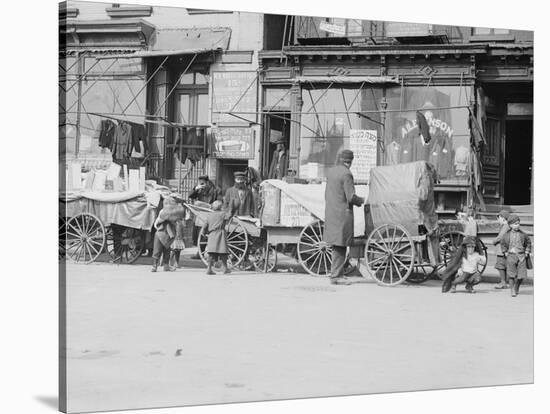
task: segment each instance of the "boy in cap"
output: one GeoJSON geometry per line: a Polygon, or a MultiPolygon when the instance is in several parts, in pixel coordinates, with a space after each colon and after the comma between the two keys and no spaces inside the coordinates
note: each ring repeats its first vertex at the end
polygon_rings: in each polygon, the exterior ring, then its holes
{"type": "Polygon", "coordinates": [[[202,228],[204,234],[206,234],[208,238],[206,250],[208,254],[208,265],[206,274],[211,276],[215,274],[212,268],[215,262],[219,260],[221,261],[222,269],[224,274],[230,273],[230,271],[227,267],[227,261],[228,251],[225,226],[229,217],[227,213],[221,210],[222,202],[217,200],[212,203],[212,212],[208,215],[202,228]]]}
{"type": "Polygon", "coordinates": [[[501,242],[504,235],[511,229],[508,225],[507,221],[510,215],[509,211],[501,210],[497,216],[497,220],[500,225],[499,235],[494,239],[492,243],[496,248],[496,263],[494,268],[498,270],[500,277],[500,283],[495,286],[495,289],[504,289],[509,287],[508,283],[508,279],[506,271],[507,266],[505,257],[501,247],[501,242]]]}
{"type": "Polygon", "coordinates": [[[519,288],[523,281],[527,276],[527,267],[526,260],[531,252],[531,241],[528,235],[520,229],[520,219],[516,214],[511,214],[508,219],[508,224],[510,229],[503,237],[501,241],[502,252],[506,256],[507,274],[510,280],[511,296],[516,297],[519,292],[519,288]]]}
{"type": "Polygon", "coordinates": [[[463,248],[461,252],[462,259],[456,276],[451,285],[451,293],[456,293],[456,286],[460,283],[465,282],[465,288],[467,292],[474,293],[473,286],[477,284],[481,281],[481,275],[477,267],[486,263],[486,258],[475,251],[476,245],[476,239],[471,236],[464,237],[463,248]]]}

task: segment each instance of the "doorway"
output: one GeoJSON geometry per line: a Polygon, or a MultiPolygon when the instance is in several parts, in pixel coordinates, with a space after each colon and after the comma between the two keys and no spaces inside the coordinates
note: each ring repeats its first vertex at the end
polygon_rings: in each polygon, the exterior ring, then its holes
{"type": "Polygon", "coordinates": [[[506,120],[505,162],[504,187],[504,204],[509,205],[525,205],[530,204],[532,199],[531,195],[533,155],[533,123],[532,119],[523,119],[519,120],[506,120]]]}
{"type": "Polygon", "coordinates": [[[280,141],[284,142],[287,151],[289,147],[290,135],[290,112],[282,111],[276,115],[265,115],[264,122],[264,133],[262,143],[262,159],[260,171],[262,178],[267,179],[269,174],[270,167],[273,161],[274,154],[277,146],[275,142],[280,141]]]}
{"type": "Polygon", "coordinates": [[[217,173],[216,182],[222,190],[223,194],[225,194],[226,190],[234,185],[234,173],[238,171],[240,172],[244,172],[248,166],[248,160],[224,159],[220,161],[217,173]]]}

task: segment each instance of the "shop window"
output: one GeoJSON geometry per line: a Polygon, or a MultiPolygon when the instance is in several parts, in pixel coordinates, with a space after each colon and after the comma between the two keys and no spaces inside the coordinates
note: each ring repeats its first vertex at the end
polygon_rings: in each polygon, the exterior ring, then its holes
{"type": "MultiPolygon", "coordinates": [[[[379,88],[362,88],[358,87],[339,87],[326,89],[302,89],[302,96],[303,103],[301,121],[300,154],[300,177],[310,179],[318,178],[324,179],[329,168],[335,164],[337,153],[343,149],[353,149],[356,137],[375,137],[375,145],[369,149],[372,163],[376,164],[377,150],[376,140],[380,139],[383,130],[379,110],[384,91],[379,88]],[[357,115],[363,111],[364,115],[357,115]]],[[[369,173],[356,177],[357,182],[364,181],[369,173]]]]}
{"type": "Polygon", "coordinates": [[[467,107],[455,108],[459,106],[466,106],[469,98],[466,96],[467,88],[456,86],[452,87],[416,87],[392,88],[387,90],[388,110],[396,111],[388,113],[384,141],[384,153],[381,159],[381,163],[387,165],[423,160],[431,163],[435,166],[440,178],[444,182],[450,180],[466,181],[469,169],[470,145],[470,132],[468,124],[469,113],[467,107]],[[423,114],[429,127],[431,140],[426,143],[420,135],[417,120],[417,109],[423,114]]]}

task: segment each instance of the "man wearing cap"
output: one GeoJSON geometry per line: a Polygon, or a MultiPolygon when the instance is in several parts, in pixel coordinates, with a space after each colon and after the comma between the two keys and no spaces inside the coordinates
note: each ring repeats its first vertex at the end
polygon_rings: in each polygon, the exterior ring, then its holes
{"type": "Polygon", "coordinates": [[[285,146],[284,140],[280,139],[275,142],[277,144],[276,149],[273,154],[271,165],[269,170],[268,179],[282,179],[286,174],[288,167],[288,155],[285,146]]]}
{"type": "Polygon", "coordinates": [[[224,208],[233,216],[244,216],[255,217],[256,215],[254,204],[254,198],[251,189],[246,185],[245,174],[244,172],[235,172],[234,175],[235,182],[233,187],[228,188],[225,194],[224,201],[224,208]]]}
{"type": "Polygon", "coordinates": [[[506,271],[510,281],[511,293],[512,297],[518,296],[519,288],[523,281],[527,276],[527,260],[531,251],[531,241],[528,235],[520,229],[520,219],[516,214],[511,214],[508,219],[508,224],[511,228],[503,237],[501,243],[502,252],[506,256],[507,262],[507,267],[506,271]]]}
{"type": "Polygon", "coordinates": [[[355,195],[354,179],[350,169],[353,159],[353,152],[349,150],[342,150],[337,159],[337,164],[328,171],[325,195],[325,222],[324,241],[333,248],[332,249],[331,284],[340,284],[347,285],[352,284],[343,274],[346,252],[347,247],[352,245],[354,230],[353,205],[360,206],[364,203],[364,199],[355,195]]]}
{"type": "Polygon", "coordinates": [[[509,211],[505,210],[502,210],[498,213],[497,220],[500,225],[500,229],[498,235],[491,243],[495,246],[496,260],[495,268],[499,273],[500,279],[500,283],[494,287],[497,289],[504,289],[509,287],[508,283],[508,279],[506,271],[506,259],[502,251],[501,244],[502,239],[506,233],[510,230],[507,221],[510,215],[509,211]]]}
{"type": "MultiPolygon", "coordinates": [[[[189,195],[189,199],[196,203],[203,203],[211,205],[214,201],[219,200],[221,201],[223,197],[220,189],[211,181],[207,175],[198,176],[198,184],[189,195]]],[[[195,218],[192,237],[194,245],[198,245],[198,236],[203,223],[197,215],[195,218]]],[[[199,259],[198,253],[191,257],[194,259],[199,259]]]]}

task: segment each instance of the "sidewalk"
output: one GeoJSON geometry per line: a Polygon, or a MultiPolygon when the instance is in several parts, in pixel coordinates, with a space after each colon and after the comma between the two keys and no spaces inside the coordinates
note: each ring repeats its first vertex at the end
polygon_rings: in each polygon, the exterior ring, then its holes
{"type": "MultiPolygon", "coordinates": [[[[306,273],[298,262],[293,258],[278,252],[277,259],[277,266],[276,271],[283,273],[293,273],[304,274],[306,273]]],[[[192,259],[197,250],[197,247],[189,247],[182,251],[180,258],[180,264],[182,268],[197,269],[205,269],[206,267],[201,259],[192,259]]],[[[488,246],[488,263],[482,277],[482,282],[495,284],[500,282],[498,271],[494,268],[496,257],[493,253],[492,246],[488,246]]],[[[151,266],[151,256],[141,256],[133,265],[140,265],[151,266]]],[[[527,285],[533,285],[534,270],[528,270],[528,278],[524,283],[527,285]]],[[[103,255],[98,258],[97,262],[108,262],[109,256],[103,255]]],[[[354,275],[359,275],[359,272],[355,272],[354,275]]]]}

